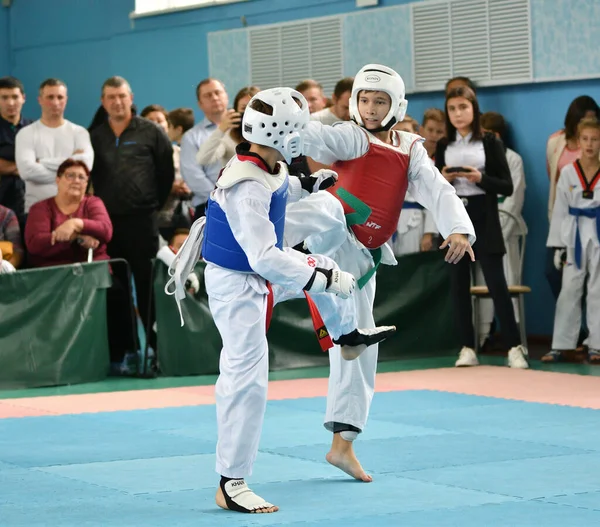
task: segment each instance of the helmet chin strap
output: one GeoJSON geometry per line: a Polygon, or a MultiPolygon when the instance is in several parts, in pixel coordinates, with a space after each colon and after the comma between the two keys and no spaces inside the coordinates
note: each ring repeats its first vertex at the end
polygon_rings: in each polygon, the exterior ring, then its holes
{"type": "MultiPolygon", "coordinates": [[[[377,133],[384,132],[390,130],[397,122],[396,117],[392,117],[388,123],[384,126],[381,126],[375,129],[367,129],[365,125],[360,125],[360,126],[370,133],[374,134],[377,133]]],[[[356,119],[352,118],[352,119],[357,125],[356,119]]]]}

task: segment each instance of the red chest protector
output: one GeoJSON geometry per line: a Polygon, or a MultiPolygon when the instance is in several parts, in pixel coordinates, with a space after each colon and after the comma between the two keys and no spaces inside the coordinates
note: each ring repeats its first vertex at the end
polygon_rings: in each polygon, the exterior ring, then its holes
{"type": "Polygon", "coordinates": [[[339,175],[338,183],[330,190],[342,203],[348,224],[352,229],[358,240],[369,249],[373,250],[380,247],[390,239],[396,230],[408,185],[408,170],[410,158],[410,148],[419,137],[411,134],[394,132],[395,138],[400,146],[385,145],[369,134],[370,147],[366,154],[359,158],[347,161],[337,161],[332,167],[339,175]]]}

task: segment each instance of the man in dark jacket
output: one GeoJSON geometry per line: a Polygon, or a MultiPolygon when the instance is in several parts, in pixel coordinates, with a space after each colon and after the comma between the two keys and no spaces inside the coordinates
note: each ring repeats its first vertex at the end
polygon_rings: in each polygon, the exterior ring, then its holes
{"type": "Polygon", "coordinates": [[[17,132],[33,121],[22,117],[21,111],[25,101],[25,94],[23,85],[20,80],[13,77],[1,77],[0,82],[0,204],[12,210],[17,215],[22,233],[24,227],[25,215],[24,211],[25,201],[25,183],[19,176],[15,161],[15,140],[17,132]]]}
{"type": "MultiPolygon", "coordinates": [[[[167,135],[153,122],[133,115],[131,110],[133,97],[129,83],[121,77],[111,77],[103,83],[101,102],[108,115],[108,121],[94,128],[90,135],[95,154],[95,161],[91,176],[94,193],[104,201],[112,222],[114,230],[112,241],[108,244],[108,252],[111,258],[125,258],[129,263],[135,279],[137,299],[140,315],[147,328],[152,328],[154,318],[152,301],[151,266],[158,249],[157,213],[165,203],[171,191],[174,179],[173,149],[167,135]]],[[[151,345],[155,346],[153,338],[149,335],[151,345]]]]}

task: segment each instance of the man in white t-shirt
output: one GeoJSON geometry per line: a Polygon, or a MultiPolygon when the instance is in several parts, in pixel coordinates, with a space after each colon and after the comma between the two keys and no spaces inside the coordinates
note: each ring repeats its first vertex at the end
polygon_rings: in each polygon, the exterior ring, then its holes
{"type": "Polygon", "coordinates": [[[332,97],[333,106],[311,113],[311,120],[318,121],[326,125],[332,125],[337,122],[350,120],[349,107],[349,103],[354,79],[351,77],[346,77],[337,82],[332,97]]]}
{"type": "Polygon", "coordinates": [[[15,145],[15,160],[20,176],[25,182],[25,212],[27,213],[33,204],[56,195],[57,189],[55,180],[58,167],[68,158],[84,161],[91,171],[94,155],[89,135],[86,129],[65,119],[64,113],[67,102],[67,88],[64,82],[52,78],[44,81],[40,87],[38,101],[41,107],[41,118],[18,132],[15,145]]]}

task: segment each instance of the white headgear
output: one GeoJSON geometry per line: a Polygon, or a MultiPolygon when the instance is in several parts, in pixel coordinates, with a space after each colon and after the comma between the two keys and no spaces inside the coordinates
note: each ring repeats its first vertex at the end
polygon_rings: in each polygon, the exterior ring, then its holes
{"type": "Polygon", "coordinates": [[[391,68],[377,64],[368,64],[362,68],[355,77],[349,104],[350,117],[363,127],[364,124],[358,110],[358,95],[361,90],[372,90],[385,92],[391,97],[391,106],[389,112],[382,121],[381,126],[381,130],[387,130],[392,127],[395,123],[403,120],[405,116],[408,103],[405,97],[405,86],[403,81],[399,74],[391,68]]]}
{"type": "Polygon", "coordinates": [[[287,163],[303,153],[303,132],[310,119],[307,101],[301,93],[290,88],[282,87],[260,91],[252,98],[244,111],[242,127],[242,134],[245,139],[253,143],[274,148],[283,155],[287,163]],[[259,100],[273,107],[273,114],[269,115],[257,111],[252,108],[252,104],[255,100],[259,100]],[[301,103],[300,107],[294,99],[301,103]]]}

